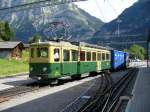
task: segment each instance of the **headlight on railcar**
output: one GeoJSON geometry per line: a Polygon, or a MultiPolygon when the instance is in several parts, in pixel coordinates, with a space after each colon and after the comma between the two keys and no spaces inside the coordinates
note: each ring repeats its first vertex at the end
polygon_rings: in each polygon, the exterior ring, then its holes
{"type": "Polygon", "coordinates": [[[43,70],[43,72],[46,72],[47,71],[47,67],[44,67],[43,70]]]}
{"type": "Polygon", "coordinates": [[[30,67],[30,71],[33,71],[33,67],[30,67]]]}

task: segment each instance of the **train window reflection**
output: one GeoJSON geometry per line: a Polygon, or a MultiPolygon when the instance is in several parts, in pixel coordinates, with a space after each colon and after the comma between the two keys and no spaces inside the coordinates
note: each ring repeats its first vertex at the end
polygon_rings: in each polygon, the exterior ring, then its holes
{"type": "Polygon", "coordinates": [[[37,56],[40,57],[47,58],[48,56],[48,48],[46,47],[42,47],[44,48],[37,48],[37,56]]]}
{"type": "Polygon", "coordinates": [[[68,50],[64,50],[63,53],[64,57],[64,61],[70,61],[70,51],[68,50]]]}
{"type": "Polygon", "coordinates": [[[98,53],[98,61],[102,60],[101,59],[101,53],[98,53]]]}
{"type": "Polygon", "coordinates": [[[105,53],[102,53],[102,59],[104,62],[105,58],[105,53]]]}
{"type": "Polygon", "coordinates": [[[80,61],[85,61],[85,51],[80,51],[80,61]]]}
{"type": "Polygon", "coordinates": [[[109,60],[110,57],[109,54],[106,54],[106,60],[109,60]]]}
{"type": "Polygon", "coordinates": [[[91,52],[87,52],[87,61],[91,61],[91,52]]]}
{"type": "Polygon", "coordinates": [[[72,61],[78,61],[78,51],[74,50],[72,50],[72,61]]]}
{"type": "Polygon", "coordinates": [[[92,55],[92,60],[95,61],[96,61],[96,52],[93,52],[92,55]]]}

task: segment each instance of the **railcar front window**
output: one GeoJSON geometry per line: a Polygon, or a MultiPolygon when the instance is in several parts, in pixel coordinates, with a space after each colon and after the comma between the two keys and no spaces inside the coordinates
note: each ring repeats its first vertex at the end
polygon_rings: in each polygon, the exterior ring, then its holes
{"type": "Polygon", "coordinates": [[[42,48],[37,48],[37,56],[40,57],[47,58],[48,56],[48,48],[44,47],[42,48]]]}
{"type": "Polygon", "coordinates": [[[74,50],[72,50],[72,61],[78,61],[78,51],[74,50]]]}
{"type": "Polygon", "coordinates": [[[31,58],[34,58],[34,48],[31,48],[30,54],[31,58]]]}
{"type": "Polygon", "coordinates": [[[64,61],[70,61],[70,51],[68,50],[64,50],[63,53],[64,57],[64,61]]]}

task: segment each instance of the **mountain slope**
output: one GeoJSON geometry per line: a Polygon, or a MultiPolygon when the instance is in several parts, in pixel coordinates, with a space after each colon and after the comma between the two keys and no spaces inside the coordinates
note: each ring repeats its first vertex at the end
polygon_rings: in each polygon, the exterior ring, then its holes
{"type": "MultiPolygon", "coordinates": [[[[70,35],[72,36],[71,40],[82,40],[86,41],[88,39],[92,38],[94,33],[101,27],[104,23],[98,19],[94,17],[93,17],[84,11],[80,9],[75,5],[74,4],[71,4],[67,5],[63,5],[51,7],[37,8],[32,9],[24,11],[16,12],[8,14],[6,14],[6,13],[0,16],[1,19],[4,20],[8,21],[11,25],[16,31],[17,39],[20,40],[27,42],[29,37],[35,35],[33,34],[37,33],[41,34],[44,38],[44,39],[53,35],[50,35],[52,31],[52,30],[49,25],[53,22],[63,22],[69,26],[68,30],[70,35]]],[[[21,1],[19,0],[14,1],[12,0],[1,0],[0,3],[1,7],[7,6],[11,6],[28,2],[28,0],[21,1]]]]}
{"type": "MultiPolygon", "coordinates": [[[[150,0],[140,0],[140,1],[136,3],[132,6],[124,11],[118,18],[114,20],[109,23],[107,23],[101,27],[101,29],[94,34],[94,38],[89,40],[89,42],[95,43],[99,42],[108,43],[108,45],[109,45],[116,48],[120,48],[122,49],[127,48],[134,43],[129,44],[128,42],[141,41],[145,41],[147,38],[146,34],[147,36],[148,31],[150,28],[150,12],[149,14],[150,8],[150,0]],[[120,28],[120,35],[118,38],[118,25],[117,20],[119,19],[123,22],[119,23],[120,28]],[[122,42],[122,44],[119,43],[122,42]]],[[[140,45],[145,46],[145,44],[143,43],[140,45]]]]}
{"type": "Polygon", "coordinates": [[[100,31],[99,31],[95,34],[96,36],[102,34],[116,34],[118,30],[118,24],[117,22],[118,18],[122,21],[120,24],[120,33],[123,34],[145,34],[150,27],[150,12],[149,14],[150,6],[150,0],[142,0],[137,3],[136,3],[131,7],[125,10],[119,17],[111,22],[106,24],[102,27],[100,31]]]}

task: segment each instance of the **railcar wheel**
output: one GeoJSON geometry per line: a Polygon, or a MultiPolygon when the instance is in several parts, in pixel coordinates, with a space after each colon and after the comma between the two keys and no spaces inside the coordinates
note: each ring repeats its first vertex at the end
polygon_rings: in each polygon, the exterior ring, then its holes
{"type": "Polygon", "coordinates": [[[90,72],[89,75],[89,76],[93,77],[91,76],[95,76],[99,74],[96,72],[90,72]]]}
{"type": "Polygon", "coordinates": [[[58,79],[54,79],[49,81],[50,86],[58,85],[59,84],[59,80],[58,79]]]}
{"type": "Polygon", "coordinates": [[[40,88],[41,87],[42,87],[49,84],[47,80],[38,80],[37,82],[40,88]]]}
{"type": "Polygon", "coordinates": [[[71,76],[71,78],[76,80],[81,79],[81,74],[77,74],[79,75],[75,75],[71,76]]]}

